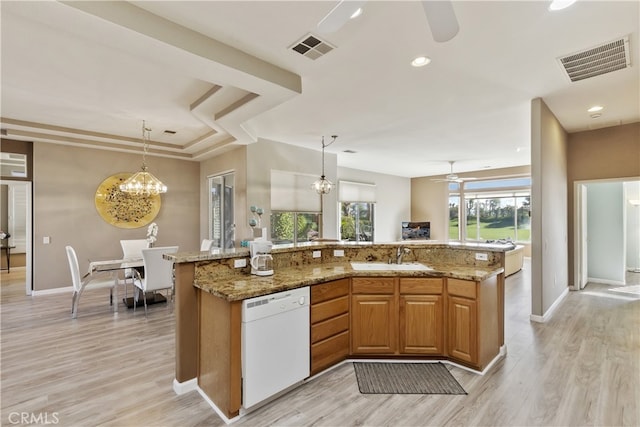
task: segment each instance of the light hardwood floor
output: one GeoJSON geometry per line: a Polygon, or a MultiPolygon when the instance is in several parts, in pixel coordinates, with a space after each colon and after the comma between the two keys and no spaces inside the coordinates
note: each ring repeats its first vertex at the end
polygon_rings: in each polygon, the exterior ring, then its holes
{"type": "MultiPolygon", "coordinates": [[[[582,292],[571,292],[547,324],[530,323],[530,273],[528,259],[524,270],[506,279],[505,333],[508,355],[483,377],[450,365],[450,370],[467,392],[467,396],[431,395],[360,395],[352,365],[348,363],[317,377],[277,400],[239,420],[234,426],[345,426],[352,425],[385,426],[468,425],[501,426],[599,426],[640,426],[640,299],[607,291],[607,286],[589,284],[582,292]]],[[[176,397],[171,386],[174,375],[174,319],[171,305],[152,306],[146,320],[142,309],[134,315],[121,304],[119,314],[110,313],[107,290],[87,291],[80,302],[78,319],[70,319],[71,294],[28,297],[24,295],[23,271],[2,272],[1,329],[1,425],[11,425],[19,412],[54,417],[60,426],[217,426],[225,424],[195,391],[176,397]]]]}

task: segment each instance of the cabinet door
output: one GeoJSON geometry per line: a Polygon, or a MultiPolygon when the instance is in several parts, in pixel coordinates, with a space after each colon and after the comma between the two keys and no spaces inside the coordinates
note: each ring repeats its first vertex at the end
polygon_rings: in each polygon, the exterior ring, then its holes
{"type": "Polygon", "coordinates": [[[443,298],[439,295],[402,295],[400,299],[399,316],[400,352],[408,354],[443,354],[443,298]]]}
{"type": "Polygon", "coordinates": [[[467,299],[454,296],[450,296],[448,306],[448,332],[449,330],[448,348],[449,356],[456,359],[473,364],[476,364],[478,360],[477,335],[477,304],[475,300],[467,299]]]}
{"type": "Polygon", "coordinates": [[[352,296],[351,326],[352,354],[394,354],[397,346],[397,318],[396,301],[394,295],[368,295],[358,294],[352,296]]]}

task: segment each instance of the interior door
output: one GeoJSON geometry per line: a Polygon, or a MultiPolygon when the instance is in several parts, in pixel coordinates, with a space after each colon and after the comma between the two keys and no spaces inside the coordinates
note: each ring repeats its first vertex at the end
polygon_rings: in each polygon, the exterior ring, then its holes
{"type": "Polygon", "coordinates": [[[584,288],[588,280],[588,244],[587,221],[587,187],[583,184],[576,184],[574,191],[575,218],[574,231],[574,290],[580,290],[584,288]]]}

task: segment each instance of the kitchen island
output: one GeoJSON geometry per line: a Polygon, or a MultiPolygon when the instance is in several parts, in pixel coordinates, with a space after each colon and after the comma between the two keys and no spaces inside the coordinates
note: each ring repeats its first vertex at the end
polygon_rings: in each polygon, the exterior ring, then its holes
{"type": "Polygon", "coordinates": [[[248,267],[240,267],[249,256],[248,250],[239,249],[217,253],[187,252],[168,257],[175,261],[176,281],[176,376],[174,388],[178,394],[196,388],[225,420],[239,416],[242,409],[242,300],[308,286],[311,290],[310,325],[310,373],[315,374],[347,359],[365,358],[445,360],[480,372],[489,368],[504,352],[504,252],[510,248],[497,245],[483,245],[425,242],[419,243],[360,244],[322,243],[277,248],[272,252],[275,275],[263,277],[250,275],[248,267]],[[385,269],[387,262],[399,260],[400,247],[405,255],[401,266],[385,269]],[[353,268],[363,265],[372,269],[353,268]]]}

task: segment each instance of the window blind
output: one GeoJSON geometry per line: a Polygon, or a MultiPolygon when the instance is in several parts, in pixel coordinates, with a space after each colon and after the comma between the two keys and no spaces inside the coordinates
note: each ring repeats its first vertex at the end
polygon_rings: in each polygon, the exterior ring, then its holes
{"type": "Polygon", "coordinates": [[[321,212],[321,202],[320,195],[315,192],[311,187],[314,181],[318,179],[318,175],[310,175],[291,172],[287,171],[271,170],[271,211],[317,212],[321,212]]]}
{"type": "Polygon", "coordinates": [[[361,202],[376,203],[376,185],[372,184],[344,181],[339,181],[339,202],[361,202]]]}

